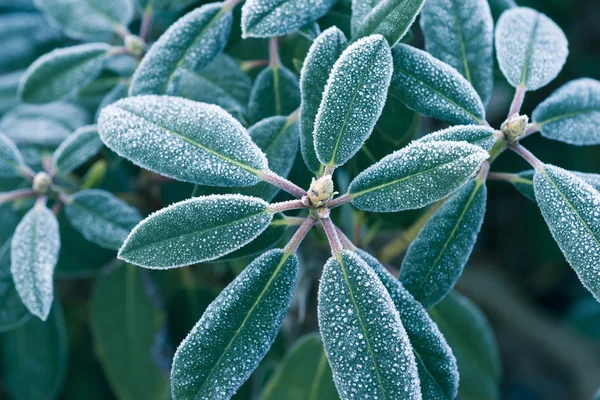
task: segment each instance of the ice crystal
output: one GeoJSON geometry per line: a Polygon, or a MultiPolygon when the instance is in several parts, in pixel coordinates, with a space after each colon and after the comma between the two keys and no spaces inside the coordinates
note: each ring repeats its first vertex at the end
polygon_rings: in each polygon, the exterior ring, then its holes
{"type": "Polygon", "coordinates": [[[454,141],[458,142],[463,141],[476,145],[487,151],[491,149],[496,142],[495,131],[493,128],[484,126],[472,125],[467,125],[463,126],[456,126],[441,130],[424,136],[417,141],[421,142],[444,141],[454,141]]]}

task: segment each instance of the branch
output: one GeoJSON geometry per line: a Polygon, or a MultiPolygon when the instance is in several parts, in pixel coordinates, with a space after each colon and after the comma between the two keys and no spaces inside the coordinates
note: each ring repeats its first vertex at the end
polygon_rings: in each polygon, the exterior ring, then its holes
{"type": "Polygon", "coordinates": [[[515,94],[513,100],[511,104],[510,109],[508,116],[509,117],[515,114],[519,114],[525,97],[526,90],[525,86],[521,85],[517,86],[515,94]]]}
{"type": "Polygon", "coordinates": [[[520,156],[526,161],[533,167],[537,170],[543,168],[543,163],[528,150],[520,144],[513,144],[508,147],[514,152],[520,156]]]}
{"type": "Polygon", "coordinates": [[[263,180],[272,184],[286,191],[291,194],[295,197],[299,199],[306,195],[307,195],[306,191],[295,184],[284,178],[269,170],[265,172],[263,172],[258,176],[263,180]]]}
{"type": "Polygon", "coordinates": [[[319,220],[324,230],[330,245],[333,256],[339,259],[341,255],[343,249],[339,238],[337,234],[337,230],[330,218],[326,218],[319,220]]]}
{"type": "Polygon", "coordinates": [[[152,2],[148,2],[148,3],[143,13],[139,35],[144,42],[148,43],[150,33],[152,24],[153,12],[152,2]]]}
{"type": "Polygon", "coordinates": [[[304,208],[307,208],[305,204],[300,200],[290,200],[290,201],[275,203],[268,205],[267,211],[273,214],[285,211],[304,208]]]}
{"type": "Polygon", "coordinates": [[[33,189],[30,188],[26,189],[20,189],[4,193],[0,193],[0,204],[7,203],[16,200],[32,197],[37,194],[33,189]]]}
{"type": "Polygon", "coordinates": [[[329,202],[328,203],[327,207],[330,209],[334,208],[349,202],[352,200],[351,196],[347,193],[343,195],[336,198],[335,198],[329,202]]]}
{"type": "Polygon", "coordinates": [[[303,222],[283,250],[286,254],[290,254],[295,252],[300,244],[307,234],[317,222],[317,220],[310,216],[307,216],[303,222]]]}

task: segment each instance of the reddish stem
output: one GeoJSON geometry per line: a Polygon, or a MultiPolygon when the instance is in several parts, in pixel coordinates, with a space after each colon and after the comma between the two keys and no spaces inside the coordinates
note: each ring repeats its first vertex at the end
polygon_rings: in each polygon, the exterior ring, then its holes
{"type": "Polygon", "coordinates": [[[319,220],[324,230],[329,242],[333,257],[340,258],[342,251],[342,245],[338,236],[336,228],[330,218],[327,218],[319,220]]]}
{"type": "Polygon", "coordinates": [[[328,208],[332,209],[336,207],[347,203],[351,201],[352,199],[349,193],[347,193],[343,195],[336,198],[335,198],[328,203],[328,208]]]}
{"type": "Polygon", "coordinates": [[[300,244],[307,234],[318,221],[309,215],[300,226],[288,243],[285,247],[284,250],[285,253],[290,254],[296,251],[300,244]]]}
{"type": "Polygon", "coordinates": [[[518,85],[520,86],[517,86],[515,94],[513,100],[511,104],[510,110],[508,115],[509,117],[515,114],[519,114],[525,97],[526,89],[523,85],[518,85]]]}

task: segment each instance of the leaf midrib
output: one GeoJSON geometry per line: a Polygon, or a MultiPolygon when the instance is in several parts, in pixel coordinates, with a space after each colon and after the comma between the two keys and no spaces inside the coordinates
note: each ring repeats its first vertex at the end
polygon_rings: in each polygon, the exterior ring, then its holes
{"type": "Polygon", "coordinates": [[[596,112],[600,112],[600,109],[599,109],[589,107],[587,108],[572,112],[560,114],[554,117],[544,120],[540,122],[535,122],[541,127],[542,127],[548,124],[556,122],[565,119],[576,117],[580,115],[592,113],[596,112]]]}
{"type": "Polygon", "coordinates": [[[465,77],[469,82],[473,83],[471,78],[471,74],[467,56],[466,47],[464,40],[462,29],[458,12],[456,2],[455,0],[451,0],[451,5],[453,10],[456,28],[461,50],[462,59],[463,63],[463,67],[465,71],[465,77]]]}
{"type": "Polygon", "coordinates": [[[319,400],[318,395],[319,395],[318,391],[323,375],[327,361],[325,353],[323,349],[321,348],[319,360],[315,374],[315,378],[313,380],[310,391],[308,400],[319,400]]]}
{"type": "Polygon", "coordinates": [[[526,50],[525,61],[523,68],[520,85],[526,86],[529,72],[529,65],[531,61],[531,58],[533,54],[533,46],[540,20],[541,16],[540,14],[536,12],[536,17],[533,28],[531,34],[529,38],[528,45],[526,50]]]}

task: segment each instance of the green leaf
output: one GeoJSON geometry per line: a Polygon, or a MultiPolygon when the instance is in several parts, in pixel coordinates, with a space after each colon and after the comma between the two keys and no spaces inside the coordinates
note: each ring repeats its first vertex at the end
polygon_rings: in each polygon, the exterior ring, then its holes
{"type": "Polygon", "coordinates": [[[600,81],[587,78],[583,78],[569,82],[557,90],[547,99],[536,107],[532,115],[533,120],[541,129],[541,134],[547,138],[575,145],[600,145],[600,81]]]}
{"type": "Polygon", "coordinates": [[[343,251],[339,258],[332,257],[325,264],[319,287],[318,317],[320,330],[328,360],[332,370],[335,384],[342,399],[421,399],[420,383],[414,355],[407,335],[391,297],[375,273],[359,256],[349,251],[343,251]]]}
{"type": "Polygon", "coordinates": [[[356,34],[362,23],[367,14],[381,1],[379,0],[351,0],[351,10],[350,14],[351,24],[351,32],[353,36],[356,34]]]}
{"type": "Polygon", "coordinates": [[[254,144],[241,124],[220,107],[175,97],[161,96],[139,96],[121,100],[104,108],[99,117],[98,126],[100,135],[105,144],[118,154],[144,168],[172,178],[199,184],[215,186],[252,186],[260,181],[257,175],[263,170],[267,170],[267,160],[261,150],[254,144]]]}
{"type": "Polygon", "coordinates": [[[242,247],[258,237],[270,224],[272,216],[268,209],[268,204],[261,199],[238,195],[215,195],[189,199],[172,205],[152,214],[135,227],[119,251],[119,258],[131,263],[148,268],[164,269],[184,266],[216,259],[242,247]]]}
{"type": "Polygon", "coordinates": [[[180,77],[187,71],[199,71],[206,67],[213,59],[223,51],[229,37],[233,20],[231,10],[221,2],[204,5],[188,13],[173,24],[152,46],[145,55],[133,76],[129,94],[133,96],[147,94],[158,94],[177,95],[180,77]]]}
{"type": "Polygon", "coordinates": [[[224,262],[244,257],[257,256],[274,247],[284,236],[289,226],[285,222],[282,214],[275,214],[269,226],[255,239],[247,245],[218,259],[218,262],[224,262]]]}
{"type": "Polygon", "coordinates": [[[102,190],[91,189],[76,192],[65,205],[65,213],[69,221],[86,239],[107,249],[118,250],[126,239],[129,233],[142,218],[138,211],[110,193],[102,190]]]}
{"type": "Polygon", "coordinates": [[[330,368],[318,333],[310,333],[297,340],[294,345],[288,352],[269,381],[263,389],[259,397],[260,400],[334,400],[339,399],[332,377],[332,373],[330,368]]]}
{"type": "Polygon", "coordinates": [[[408,291],[426,308],[432,307],[444,298],[452,289],[460,276],[476,242],[485,214],[487,195],[486,185],[474,179],[464,186],[447,200],[431,217],[422,228],[418,236],[411,244],[403,261],[399,278],[408,291]]]}
{"type": "Polygon", "coordinates": [[[336,0],[247,0],[242,8],[242,38],[256,37],[263,38],[281,36],[298,31],[303,27],[312,23],[327,13],[328,10],[335,4],[336,0]]]}
{"type": "Polygon", "coordinates": [[[90,40],[95,40],[101,37],[105,37],[115,31],[115,26],[120,25],[127,26],[133,18],[134,14],[134,6],[132,0],[79,0],[75,1],[65,0],[35,0],[36,6],[44,13],[51,23],[61,28],[67,36],[75,39],[90,40]]]}
{"type": "Polygon", "coordinates": [[[68,351],[67,346],[67,334],[64,318],[59,304],[57,303],[50,314],[48,321],[44,322],[32,317],[26,324],[2,335],[2,362],[3,380],[13,400],[52,400],[58,398],[64,382],[67,368],[68,351]]]}
{"type": "Polygon", "coordinates": [[[50,311],[53,300],[53,276],[60,248],[60,240],[57,220],[53,213],[42,203],[37,203],[23,218],[16,229],[11,244],[11,270],[17,291],[30,312],[45,321],[50,311]]]}
{"type": "Polygon", "coordinates": [[[534,181],[535,195],[539,206],[551,232],[568,262],[573,268],[584,286],[600,301],[600,216],[598,210],[600,203],[600,193],[590,185],[570,172],[554,166],[547,164],[535,172],[534,181]]]}
{"type": "Polygon", "coordinates": [[[60,174],[63,174],[71,172],[83,164],[97,154],[103,146],[103,143],[99,136],[97,126],[93,125],[89,125],[78,129],[65,140],[55,151],[52,157],[52,168],[60,174]]]}
{"type": "Polygon", "coordinates": [[[20,177],[22,169],[25,164],[23,158],[19,150],[12,140],[0,132],[0,177],[20,177]]]}
{"type": "Polygon", "coordinates": [[[0,74],[0,115],[5,113],[11,109],[19,103],[17,95],[18,85],[20,78],[24,72],[23,70],[18,70],[10,73],[0,74]]]}
{"type": "Polygon", "coordinates": [[[496,131],[490,127],[474,125],[467,125],[465,126],[455,126],[435,132],[422,137],[417,141],[422,142],[445,141],[459,142],[463,141],[477,146],[489,152],[496,142],[496,131]]]}
{"type": "Polygon", "coordinates": [[[410,108],[424,115],[454,124],[476,124],[485,125],[485,109],[477,93],[470,83],[452,67],[430,55],[426,52],[404,44],[397,44],[392,50],[394,69],[390,89],[390,95],[397,97],[410,108]]]}
{"type": "Polygon", "coordinates": [[[197,398],[215,399],[231,397],[256,368],[271,346],[280,328],[291,300],[298,269],[298,261],[295,255],[287,254],[277,248],[266,253],[252,262],[211,304],[186,338],[180,345],[174,357],[171,375],[172,396],[175,400],[197,398]]]}
{"type": "Polygon", "coordinates": [[[307,166],[313,173],[317,173],[321,167],[315,151],[314,142],[314,130],[315,120],[331,70],[347,45],[347,40],[343,33],[336,27],[331,27],[325,31],[314,40],[305,59],[301,72],[300,78],[301,100],[300,123],[300,142],[302,155],[307,166]]]}
{"type": "MultiPolygon", "coordinates": [[[[510,181],[520,193],[532,201],[537,203],[533,185],[533,179],[535,174],[535,170],[526,170],[514,175],[510,181]]],[[[585,173],[576,171],[569,171],[574,175],[586,182],[599,192],[600,190],[600,174],[585,173]]]]}
{"type": "Polygon", "coordinates": [[[358,248],[357,253],[376,273],[390,295],[399,314],[407,333],[413,349],[417,365],[423,398],[430,400],[454,400],[457,394],[459,379],[456,361],[449,346],[437,326],[431,319],[424,308],[402,285],[377,259],[366,252],[358,248]]]}
{"type": "Polygon", "coordinates": [[[271,65],[264,69],[258,74],[251,91],[248,107],[248,113],[251,123],[255,123],[267,117],[279,115],[288,115],[295,111],[300,105],[300,96],[298,80],[292,71],[281,65],[271,65]]]}
{"type": "Polygon", "coordinates": [[[471,83],[486,106],[489,103],[493,89],[493,34],[494,24],[488,0],[427,0],[421,14],[420,24],[425,37],[426,49],[430,54],[453,67],[471,83]]]}
{"type": "Polygon", "coordinates": [[[353,204],[361,210],[379,212],[394,212],[423,207],[431,203],[442,199],[458,189],[478,171],[483,161],[488,158],[489,154],[479,147],[463,142],[424,142],[415,141],[408,146],[387,156],[358,175],[351,183],[349,187],[349,193],[353,204]]]}
{"type": "Polygon", "coordinates": [[[140,269],[133,266],[124,264],[98,279],[95,283],[90,304],[90,323],[95,345],[95,351],[112,389],[120,400],[135,399],[164,400],[168,398],[169,388],[167,376],[160,368],[154,355],[157,340],[165,321],[165,315],[157,308],[149,294],[140,269]]]}
{"type": "Polygon", "coordinates": [[[103,43],[92,43],[57,49],[42,56],[33,63],[22,76],[19,87],[19,96],[22,101],[29,103],[48,103],[72,96],[80,89],[91,82],[100,75],[110,55],[111,46],[103,43]]]}
{"type": "Polygon", "coordinates": [[[396,44],[404,37],[411,27],[424,4],[426,0],[380,0],[364,17],[352,38],[355,39],[375,34],[382,34],[392,47],[396,44]]]}
{"type": "Polygon", "coordinates": [[[548,84],[560,73],[568,55],[568,42],[562,30],[549,17],[530,8],[520,7],[510,9],[502,14],[498,21],[495,37],[496,53],[500,68],[509,83],[515,87],[521,86],[530,91],[536,90],[548,84]]]}
{"type": "Polygon", "coordinates": [[[484,314],[471,301],[455,292],[453,292],[428,312],[437,324],[452,349],[457,361],[460,376],[459,397],[465,400],[495,400],[499,398],[499,383],[501,372],[500,358],[498,348],[494,334],[484,314]]]}
{"type": "Polygon", "coordinates": [[[359,40],[347,48],[336,62],[330,74],[316,118],[314,128],[316,155],[323,165],[338,166],[345,164],[362,146],[371,133],[383,109],[392,73],[392,60],[388,44],[381,35],[374,35],[359,40]]]}

